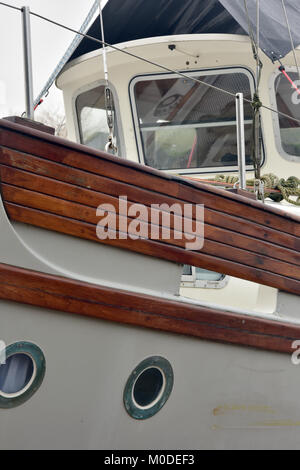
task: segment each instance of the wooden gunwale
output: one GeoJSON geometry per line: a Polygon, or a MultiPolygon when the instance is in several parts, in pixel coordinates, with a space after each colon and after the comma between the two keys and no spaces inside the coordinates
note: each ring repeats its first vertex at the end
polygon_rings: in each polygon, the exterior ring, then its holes
{"type": "MultiPolygon", "coordinates": [[[[283,322],[229,312],[221,309],[210,308],[198,305],[163,299],[152,296],[118,290],[87,283],[80,281],[15,267],[0,263],[0,299],[22,303],[41,308],[98,319],[189,336],[200,339],[244,346],[290,354],[294,351],[292,343],[300,338],[300,326],[283,322]]],[[[44,312],[37,311],[40,316],[44,312]]]]}

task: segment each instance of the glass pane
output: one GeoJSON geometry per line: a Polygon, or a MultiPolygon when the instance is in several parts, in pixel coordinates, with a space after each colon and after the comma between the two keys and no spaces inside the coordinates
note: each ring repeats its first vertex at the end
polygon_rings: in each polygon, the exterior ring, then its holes
{"type": "Polygon", "coordinates": [[[16,354],[7,358],[6,363],[0,366],[0,391],[6,394],[14,394],[24,389],[31,379],[33,374],[34,368],[32,359],[28,355],[24,354],[16,354]]]}
{"type": "Polygon", "coordinates": [[[149,368],[140,375],[137,380],[134,387],[133,394],[134,398],[136,402],[139,406],[144,407],[151,405],[158,397],[162,388],[163,384],[163,378],[162,374],[159,369],[155,368],[149,368]]]}
{"type": "Polygon", "coordinates": [[[192,266],[186,265],[184,265],[183,270],[183,275],[186,276],[191,276],[192,274],[192,266]]]}
{"type": "MultiPolygon", "coordinates": [[[[144,80],[136,83],[134,90],[145,160],[147,165],[160,169],[184,169],[232,166],[237,166],[236,114],[235,97],[183,78],[161,78],[152,80],[144,80]]],[[[195,78],[232,93],[243,92],[246,98],[251,99],[251,92],[249,78],[245,73],[221,73],[217,75],[194,76],[195,78]]],[[[246,128],[246,150],[248,162],[250,165],[251,144],[252,110],[250,104],[245,104],[245,117],[248,122],[246,128]]]]}
{"type": "MultiPolygon", "coordinates": [[[[231,166],[237,166],[238,162],[237,151],[236,128],[235,124],[230,126],[211,126],[198,128],[174,127],[168,126],[155,130],[141,129],[141,135],[147,165],[161,170],[180,169],[213,168],[231,166]]],[[[252,124],[245,125],[246,153],[246,161],[247,165],[251,165],[251,152],[252,124]]]]}
{"type": "MultiPolygon", "coordinates": [[[[105,86],[100,86],[91,90],[90,90],[79,95],[76,101],[76,108],[77,112],[81,143],[100,150],[105,150],[105,147],[108,141],[109,134],[107,122],[105,99],[105,86]]],[[[117,135],[117,126],[115,121],[115,131],[117,135]]],[[[119,140],[116,134],[117,141],[119,140]]]]}
{"type": "MultiPolygon", "coordinates": [[[[285,76],[281,75],[276,78],[275,87],[278,111],[282,112],[300,120],[300,97],[295,89],[294,90],[285,76]]],[[[279,116],[280,131],[281,135],[282,146],[285,152],[292,155],[300,156],[300,124],[288,118],[281,116],[279,116]]],[[[289,73],[289,75],[299,88],[300,86],[299,75],[296,73],[289,73]]]]}
{"type": "Polygon", "coordinates": [[[196,280],[211,281],[219,281],[223,279],[224,275],[219,273],[214,272],[200,268],[196,268],[196,280]]]}

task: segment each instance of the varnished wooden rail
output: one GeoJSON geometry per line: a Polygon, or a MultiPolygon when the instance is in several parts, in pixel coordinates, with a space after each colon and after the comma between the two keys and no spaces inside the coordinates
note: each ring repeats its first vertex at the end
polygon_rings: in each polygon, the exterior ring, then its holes
{"type": "Polygon", "coordinates": [[[198,183],[192,183],[143,166],[130,162],[20,126],[0,120],[0,171],[2,196],[9,217],[13,220],[134,251],[184,264],[191,264],[281,289],[293,293],[300,294],[300,230],[298,218],[267,207],[263,204],[198,183]],[[171,216],[171,233],[169,239],[110,240],[100,241],[96,234],[96,226],[100,219],[96,217],[96,209],[99,204],[112,203],[116,209],[118,219],[123,216],[118,213],[118,196],[127,196],[129,206],[135,203],[143,204],[147,209],[147,217],[141,220],[141,224],[150,235],[149,218],[151,204],[164,204],[176,207],[171,216]],[[177,240],[175,236],[176,220],[181,214],[184,204],[205,204],[205,242],[202,250],[190,251],[185,249],[185,240],[177,240]]]}
{"type": "MultiPolygon", "coordinates": [[[[196,338],[284,353],[290,354],[294,352],[293,343],[300,338],[300,326],[282,322],[277,322],[261,318],[237,314],[178,301],[162,299],[151,296],[117,290],[61,277],[0,264],[0,299],[26,304],[48,310],[57,311],[139,327],[190,336],[196,338]]],[[[35,311],[40,318],[43,314],[42,310],[35,311]]]]}

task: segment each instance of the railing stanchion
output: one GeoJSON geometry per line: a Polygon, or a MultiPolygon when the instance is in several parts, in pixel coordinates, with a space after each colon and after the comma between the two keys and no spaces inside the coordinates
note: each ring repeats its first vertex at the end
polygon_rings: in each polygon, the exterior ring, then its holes
{"type": "Polygon", "coordinates": [[[244,97],[243,93],[237,93],[236,98],[236,110],[237,132],[237,146],[238,160],[240,189],[246,190],[246,163],[245,140],[245,131],[244,108],[244,97]]]}
{"type": "Polygon", "coordinates": [[[32,62],[31,39],[30,16],[30,10],[28,6],[23,6],[21,10],[22,12],[23,38],[24,64],[25,86],[26,108],[26,117],[33,120],[34,118],[34,108],[33,85],[32,62]]]}

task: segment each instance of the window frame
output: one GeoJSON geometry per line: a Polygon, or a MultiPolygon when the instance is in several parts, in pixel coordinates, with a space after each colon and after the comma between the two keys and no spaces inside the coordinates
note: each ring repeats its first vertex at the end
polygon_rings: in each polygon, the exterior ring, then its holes
{"type": "MultiPolygon", "coordinates": [[[[272,117],[273,125],[275,140],[276,147],[278,152],[281,157],[290,162],[295,162],[300,163],[300,156],[290,154],[285,151],[282,144],[281,131],[279,117],[277,113],[272,112],[272,117]]],[[[274,109],[278,111],[277,101],[276,97],[275,84],[277,77],[282,74],[278,69],[271,75],[270,82],[270,86],[269,86],[271,106],[274,109]]],[[[290,67],[286,66],[285,68],[288,73],[297,73],[297,70],[295,66],[294,67],[290,66],[290,67]]]]}
{"type": "MultiPolygon", "coordinates": [[[[140,81],[149,81],[157,79],[180,77],[175,73],[168,73],[164,72],[162,73],[140,74],[133,77],[129,84],[129,93],[132,116],[139,162],[146,165],[140,129],[136,102],[134,94],[134,86],[140,81]]],[[[183,71],[184,74],[190,76],[196,76],[200,74],[212,75],[221,74],[243,73],[248,77],[250,85],[250,90],[253,97],[255,90],[255,78],[253,73],[249,68],[241,66],[235,66],[233,67],[223,67],[183,71]]],[[[184,169],[178,169],[160,170],[173,174],[182,175],[207,174],[238,172],[238,166],[224,166],[220,167],[213,167],[184,169]]],[[[262,162],[261,166],[263,166],[265,162],[265,154],[263,142],[263,129],[262,131],[262,162]]],[[[246,165],[246,171],[253,172],[253,166],[246,165]]],[[[224,121],[228,126],[228,121],[224,121]]]]}
{"type": "MultiPolygon", "coordinates": [[[[76,103],[77,99],[80,95],[93,89],[102,86],[106,86],[106,80],[98,80],[83,86],[76,90],[72,97],[72,106],[73,120],[75,124],[75,134],[77,142],[83,145],[89,146],[81,141],[81,135],[79,121],[79,116],[77,110],[76,103]]],[[[118,155],[126,160],[126,150],[123,131],[123,127],[121,117],[118,95],[116,90],[113,84],[109,81],[109,86],[111,90],[113,97],[116,115],[116,119],[118,128],[119,135],[120,145],[118,149],[118,155]]],[[[103,149],[95,149],[101,151],[106,151],[103,149]]]]}
{"type": "Polygon", "coordinates": [[[192,266],[192,274],[190,275],[182,275],[181,278],[181,288],[191,288],[214,289],[222,289],[226,287],[228,285],[230,277],[226,275],[222,275],[222,277],[219,281],[205,280],[197,280],[196,277],[196,267],[192,266]]]}

